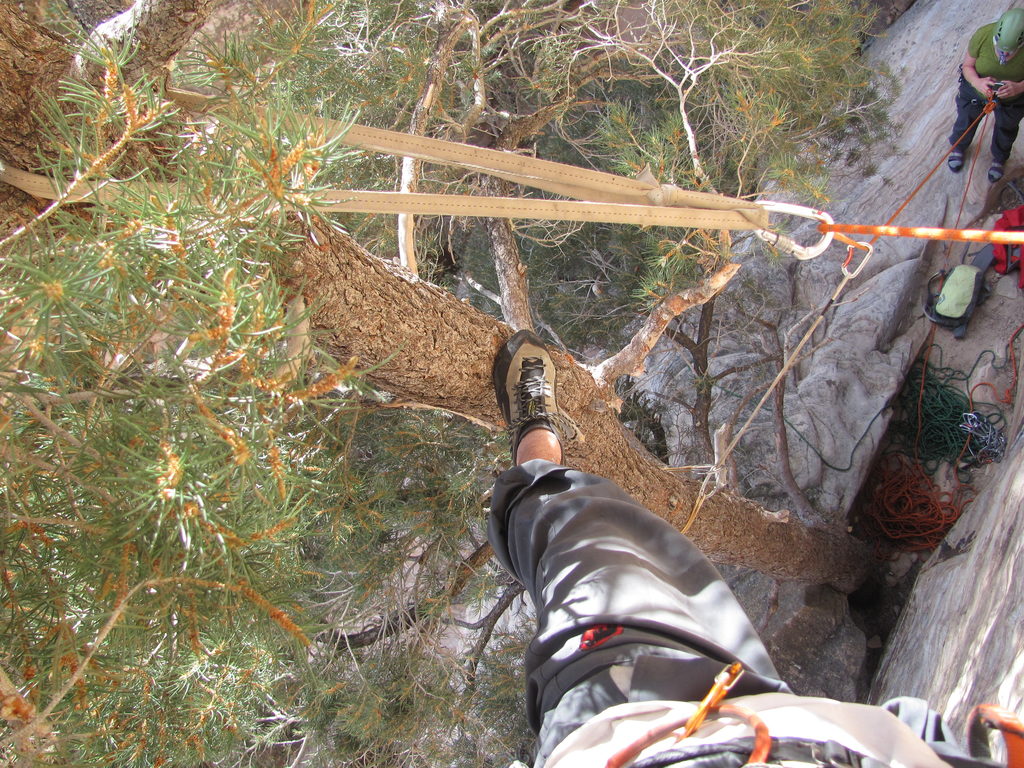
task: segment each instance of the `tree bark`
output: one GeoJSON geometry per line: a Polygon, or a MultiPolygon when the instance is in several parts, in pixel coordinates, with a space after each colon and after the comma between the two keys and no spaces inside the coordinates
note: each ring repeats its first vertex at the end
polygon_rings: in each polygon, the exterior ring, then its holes
{"type": "Polygon", "coordinates": [[[91,31],[102,22],[123,12],[132,5],[132,0],[67,0],[67,5],[72,14],[86,31],[91,31]]]}
{"type": "Polygon", "coordinates": [[[679,328],[668,327],[665,333],[672,340],[684,347],[690,355],[695,376],[695,395],[693,404],[688,409],[691,415],[693,427],[701,453],[696,461],[714,462],[714,445],[710,428],[710,413],[713,402],[713,383],[708,378],[710,367],[709,349],[715,304],[715,296],[702,305],[696,340],[692,338],[679,328]]]}
{"type": "Polygon", "coordinates": [[[714,298],[740,269],[740,265],[730,263],[719,269],[700,285],[669,296],[653,310],[638,331],[622,350],[593,368],[594,376],[600,386],[612,390],[617,378],[622,375],[638,375],[643,372],[645,360],[672,320],[688,309],[708,302],[714,298]]]}
{"type": "MultiPolygon", "coordinates": [[[[402,269],[375,257],[342,232],[317,230],[297,257],[289,278],[314,306],[312,323],[325,350],[340,360],[356,355],[373,384],[408,399],[458,412],[497,426],[501,421],[492,390],[490,366],[498,349],[511,334],[511,329],[439,288],[408,276],[402,269]]],[[[778,578],[828,584],[850,592],[865,577],[870,560],[864,547],[853,538],[774,519],[754,503],[723,491],[709,498],[689,532],[692,539],[713,561],[752,567],[778,578]]],[[[697,498],[697,484],[677,480],[619,423],[590,373],[567,355],[555,352],[559,403],[579,427],[584,440],[567,447],[566,455],[573,466],[610,478],[650,509],[677,527],[684,525],[697,498]]]]}
{"type": "Polygon", "coordinates": [[[91,39],[92,44],[121,45],[130,44],[133,49],[133,55],[122,77],[130,83],[145,74],[151,73],[167,65],[203,24],[213,10],[226,0],[137,0],[133,5],[123,12],[99,24],[92,32],[91,39]]]}
{"type": "Polygon", "coordinates": [[[39,141],[37,118],[43,98],[53,93],[60,78],[66,74],[70,60],[65,41],[59,36],[32,22],[12,4],[0,2],[0,82],[5,84],[0,90],[0,125],[4,130],[0,158],[23,168],[34,168],[39,141]]]}
{"type": "MultiPolygon", "coordinates": [[[[40,141],[37,118],[43,97],[54,92],[61,77],[66,73],[70,60],[65,41],[18,11],[15,4],[0,3],[0,82],[5,84],[0,90],[0,160],[27,169],[35,167],[40,141]]],[[[17,189],[0,182],[0,238],[35,214],[37,206],[33,198],[17,189]]]]}
{"type": "MultiPolygon", "coordinates": [[[[443,29],[439,31],[436,45],[428,65],[420,95],[412,112],[408,133],[415,135],[425,135],[430,114],[443,86],[443,77],[450,63],[456,43],[466,27],[474,21],[471,16],[463,15],[453,23],[447,23],[444,17],[451,13],[450,9],[445,8],[440,12],[443,29]]],[[[415,251],[415,215],[403,213],[398,215],[398,240],[401,264],[414,274],[418,273],[415,251]]],[[[400,191],[407,193],[418,192],[422,161],[404,156],[401,160],[400,191]]]]}

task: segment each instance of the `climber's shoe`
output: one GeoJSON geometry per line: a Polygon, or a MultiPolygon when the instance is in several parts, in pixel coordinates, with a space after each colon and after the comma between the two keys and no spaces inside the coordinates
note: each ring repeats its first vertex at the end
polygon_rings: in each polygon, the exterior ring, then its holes
{"type": "Polygon", "coordinates": [[[555,397],[555,367],[548,350],[541,339],[530,331],[522,330],[513,335],[499,351],[494,363],[492,374],[497,402],[510,431],[512,456],[514,462],[519,443],[524,435],[535,429],[547,429],[555,434],[560,443],[576,438],[577,431],[572,421],[559,410],[555,397]]]}
{"type": "Polygon", "coordinates": [[[998,182],[1004,176],[1004,163],[993,161],[988,171],[987,177],[990,183],[998,182]]]}
{"type": "Polygon", "coordinates": [[[947,159],[947,164],[950,170],[954,173],[958,173],[962,170],[964,163],[964,151],[961,149],[954,149],[949,155],[947,159]]]}

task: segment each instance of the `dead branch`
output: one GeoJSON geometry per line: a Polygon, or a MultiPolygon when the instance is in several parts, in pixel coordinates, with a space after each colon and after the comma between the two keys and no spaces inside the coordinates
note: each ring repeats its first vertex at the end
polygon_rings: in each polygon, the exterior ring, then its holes
{"type": "MultiPolygon", "coordinates": [[[[444,75],[448,68],[457,42],[467,28],[476,24],[476,19],[468,14],[464,14],[446,29],[440,32],[432,55],[429,61],[424,82],[418,99],[412,111],[408,133],[414,135],[421,135],[425,133],[430,114],[442,88],[444,75]]],[[[418,274],[415,250],[415,218],[413,214],[398,214],[398,239],[401,264],[414,274],[418,274]]],[[[401,161],[400,192],[413,193],[418,192],[421,161],[411,157],[403,157],[401,161]]],[[[442,9],[441,16],[445,16],[448,9],[442,9]]]]}
{"type": "Polygon", "coordinates": [[[597,384],[607,391],[611,391],[616,379],[622,375],[637,375],[643,372],[643,362],[671,321],[681,313],[691,308],[705,303],[718,294],[739,270],[739,264],[726,264],[698,286],[675,294],[662,301],[651,313],[641,328],[622,350],[591,369],[597,384]]]}
{"type": "MultiPolygon", "coordinates": [[[[490,241],[493,258],[498,279],[502,313],[505,322],[516,330],[533,329],[533,324],[526,273],[526,269],[521,260],[519,250],[510,220],[504,219],[485,219],[485,225],[490,241]]],[[[488,195],[501,197],[509,196],[511,184],[504,180],[488,176],[481,178],[481,187],[488,195]]]]}
{"type": "Polygon", "coordinates": [[[466,665],[466,695],[471,694],[476,685],[476,676],[480,660],[492,636],[495,627],[498,621],[511,605],[515,598],[523,593],[523,587],[516,583],[508,586],[483,620],[480,627],[482,631],[468,655],[466,665]]]}

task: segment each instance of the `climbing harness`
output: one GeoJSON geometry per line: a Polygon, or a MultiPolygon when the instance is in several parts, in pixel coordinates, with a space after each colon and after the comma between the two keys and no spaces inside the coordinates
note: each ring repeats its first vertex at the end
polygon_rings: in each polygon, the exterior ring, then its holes
{"type": "Polygon", "coordinates": [[[683,741],[697,731],[708,717],[729,716],[743,720],[753,728],[755,736],[753,748],[747,764],[763,763],[769,756],[772,744],[767,727],[758,715],[748,708],[733,704],[721,704],[722,700],[743,674],[743,664],[734,661],[717,675],[711,688],[692,714],[652,728],[611,756],[606,763],[605,768],[621,768],[635,759],[644,749],[673,734],[676,742],[683,741]]]}

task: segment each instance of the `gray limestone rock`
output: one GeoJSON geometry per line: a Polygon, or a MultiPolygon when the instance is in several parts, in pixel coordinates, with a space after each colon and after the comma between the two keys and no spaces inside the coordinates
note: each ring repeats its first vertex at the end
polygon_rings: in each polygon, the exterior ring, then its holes
{"type": "Polygon", "coordinates": [[[793,582],[777,582],[758,572],[737,568],[720,568],[751,621],[760,634],[781,676],[797,693],[848,700],[861,700],[866,693],[868,678],[865,666],[866,642],[864,635],[851,618],[846,596],[828,587],[807,585],[793,582]]]}

